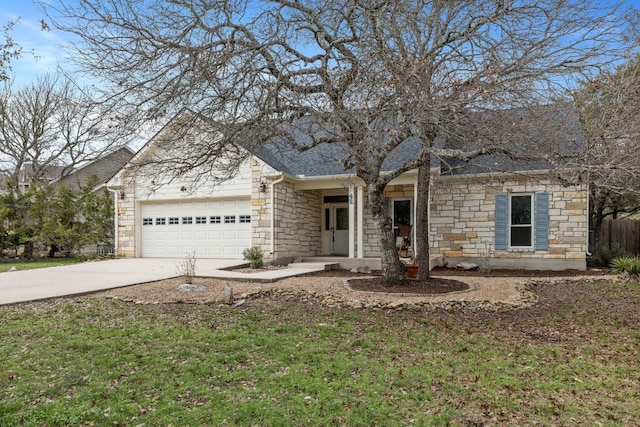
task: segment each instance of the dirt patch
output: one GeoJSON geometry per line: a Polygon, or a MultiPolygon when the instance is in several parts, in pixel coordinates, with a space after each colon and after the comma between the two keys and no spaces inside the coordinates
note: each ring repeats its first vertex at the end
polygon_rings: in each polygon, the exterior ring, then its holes
{"type": "Polygon", "coordinates": [[[382,285],[379,278],[372,278],[352,279],[348,282],[352,290],[370,292],[394,293],[411,294],[423,294],[430,295],[443,294],[461,291],[469,289],[469,285],[465,283],[456,280],[439,278],[434,278],[425,281],[409,280],[408,285],[399,285],[387,287],[382,285]]]}
{"type": "Polygon", "coordinates": [[[587,276],[604,276],[611,273],[606,269],[569,270],[552,271],[546,270],[503,269],[479,270],[461,270],[452,268],[436,267],[430,273],[435,276],[461,276],[484,277],[520,277],[543,278],[587,276]]]}
{"type": "Polygon", "coordinates": [[[268,264],[258,268],[252,268],[246,265],[225,269],[226,271],[230,271],[243,273],[250,274],[272,271],[277,270],[281,270],[289,268],[287,265],[272,265],[268,264]]]}
{"type": "MultiPolygon", "coordinates": [[[[431,278],[427,283],[410,282],[410,286],[382,287],[375,273],[356,273],[346,270],[331,270],[282,279],[276,282],[268,283],[245,281],[228,281],[235,300],[245,300],[268,299],[288,301],[304,301],[318,305],[384,308],[425,306],[493,310],[526,306],[536,303],[537,289],[532,291],[523,285],[527,281],[527,277],[496,276],[488,277],[473,271],[457,277],[440,273],[452,273],[456,270],[444,270],[431,278]]],[[[217,294],[227,281],[208,277],[194,277],[194,284],[203,286],[202,291],[182,292],[177,289],[183,281],[177,278],[113,289],[104,293],[105,297],[143,304],[183,303],[198,304],[212,304],[217,294]]],[[[598,271],[591,275],[574,276],[568,279],[545,276],[533,277],[536,282],[549,281],[567,281],[567,288],[572,288],[574,283],[603,280],[614,281],[614,276],[603,276],[598,271]]]]}

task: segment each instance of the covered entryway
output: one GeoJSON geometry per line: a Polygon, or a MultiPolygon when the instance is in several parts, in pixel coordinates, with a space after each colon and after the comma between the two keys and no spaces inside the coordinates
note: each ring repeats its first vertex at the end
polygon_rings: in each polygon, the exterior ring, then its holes
{"type": "Polygon", "coordinates": [[[141,205],[140,225],[141,233],[141,257],[183,257],[187,254],[194,254],[199,258],[242,258],[242,251],[251,246],[251,204],[249,199],[231,199],[229,200],[206,200],[183,202],[151,203],[141,205]]]}

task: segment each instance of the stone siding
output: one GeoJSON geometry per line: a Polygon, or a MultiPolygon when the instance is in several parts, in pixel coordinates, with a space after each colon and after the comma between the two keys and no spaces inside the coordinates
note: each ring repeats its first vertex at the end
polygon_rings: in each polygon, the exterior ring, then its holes
{"type": "MultiPolygon", "coordinates": [[[[365,258],[380,258],[379,243],[379,235],[378,230],[374,223],[373,218],[367,206],[368,202],[368,196],[365,188],[364,195],[364,215],[363,228],[364,232],[363,245],[363,254],[365,258]]],[[[388,185],[385,189],[384,196],[389,199],[411,199],[414,204],[414,185],[388,185]]]]}
{"type": "Polygon", "coordinates": [[[271,197],[272,183],[278,179],[261,177],[259,164],[255,161],[252,165],[252,238],[253,246],[258,246],[263,250],[265,257],[274,259],[307,256],[316,256],[322,254],[321,221],[321,214],[322,196],[320,191],[296,191],[293,183],[284,180],[275,184],[275,203],[276,207],[275,226],[276,243],[273,254],[271,243],[271,197]],[[264,192],[260,186],[264,183],[264,192]]]}
{"type": "Polygon", "coordinates": [[[583,268],[587,249],[587,188],[573,186],[567,187],[544,180],[514,176],[509,178],[503,177],[464,178],[460,177],[439,177],[431,195],[431,255],[441,256],[444,262],[450,266],[466,259],[498,267],[531,268],[553,268],[553,265],[568,265],[562,261],[569,261],[573,268],[583,268]],[[549,250],[521,249],[495,250],[495,195],[501,193],[549,193],[549,250]]]}
{"type": "Polygon", "coordinates": [[[115,255],[121,257],[136,257],[136,218],[135,185],[132,181],[127,179],[124,182],[122,190],[118,190],[117,202],[117,228],[116,232],[118,241],[115,255]],[[121,191],[124,191],[124,199],[120,198],[121,191]]]}

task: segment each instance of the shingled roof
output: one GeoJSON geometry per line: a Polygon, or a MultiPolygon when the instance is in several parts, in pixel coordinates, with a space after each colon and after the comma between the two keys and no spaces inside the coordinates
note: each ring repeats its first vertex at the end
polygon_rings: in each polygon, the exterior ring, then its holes
{"type": "MultiPolygon", "coordinates": [[[[488,136],[493,140],[515,141],[519,144],[515,151],[519,158],[513,159],[503,154],[484,155],[466,162],[458,159],[432,156],[432,167],[441,167],[442,173],[456,175],[486,173],[546,170],[551,168],[550,163],[540,158],[540,154],[558,155],[572,155],[583,146],[585,142],[577,115],[574,109],[567,104],[555,104],[532,110],[504,110],[496,112],[482,112],[477,117],[478,128],[470,127],[469,139],[459,138],[446,140],[440,137],[436,142],[436,147],[469,150],[478,147],[479,141],[488,136]]],[[[348,147],[343,143],[323,143],[304,151],[300,151],[279,138],[273,138],[267,143],[257,144],[249,149],[252,154],[275,169],[294,176],[320,177],[356,173],[354,168],[345,170],[343,163],[348,153],[348,147]]],[[[390,171],[400,167],[418,155],[420,147],[420,141],[408,139],[387,156],[383,164],[383,171],[390,171]]],[[[310,137],[297,130],[292,133],[298,144],[309,145],[310,137]]]]}

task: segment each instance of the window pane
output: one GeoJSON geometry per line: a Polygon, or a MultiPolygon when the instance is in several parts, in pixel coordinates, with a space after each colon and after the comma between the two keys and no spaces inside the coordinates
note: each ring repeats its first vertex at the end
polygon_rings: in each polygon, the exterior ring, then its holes
{"type": "Polygon", "coordinates": [[[410,225],[411,211],[411,200],[393,200],[393,212],[394,216],[393,221],[393,225],[396,227],[400,225],[410,225]]]}
{"type": "Polygon", "coordinates": [[[531,195],[525,196],[512,196],[511,201],[511,225],[530,225],[532,216],[531,205],[531,195]]]}
{"type": "Polygon", "coordinates": [[[336,216],[336,230],[348,230],[349,228],[349,209],[347,208],[336,208],[335,212],[336,216]]]}
{"type": "Polygon", "coordinates": [[[527,247],[531,246],[532,227],[511,227],[511,241],[510,245],[516,247],[520,246],[521,247],[527,247]]]}

